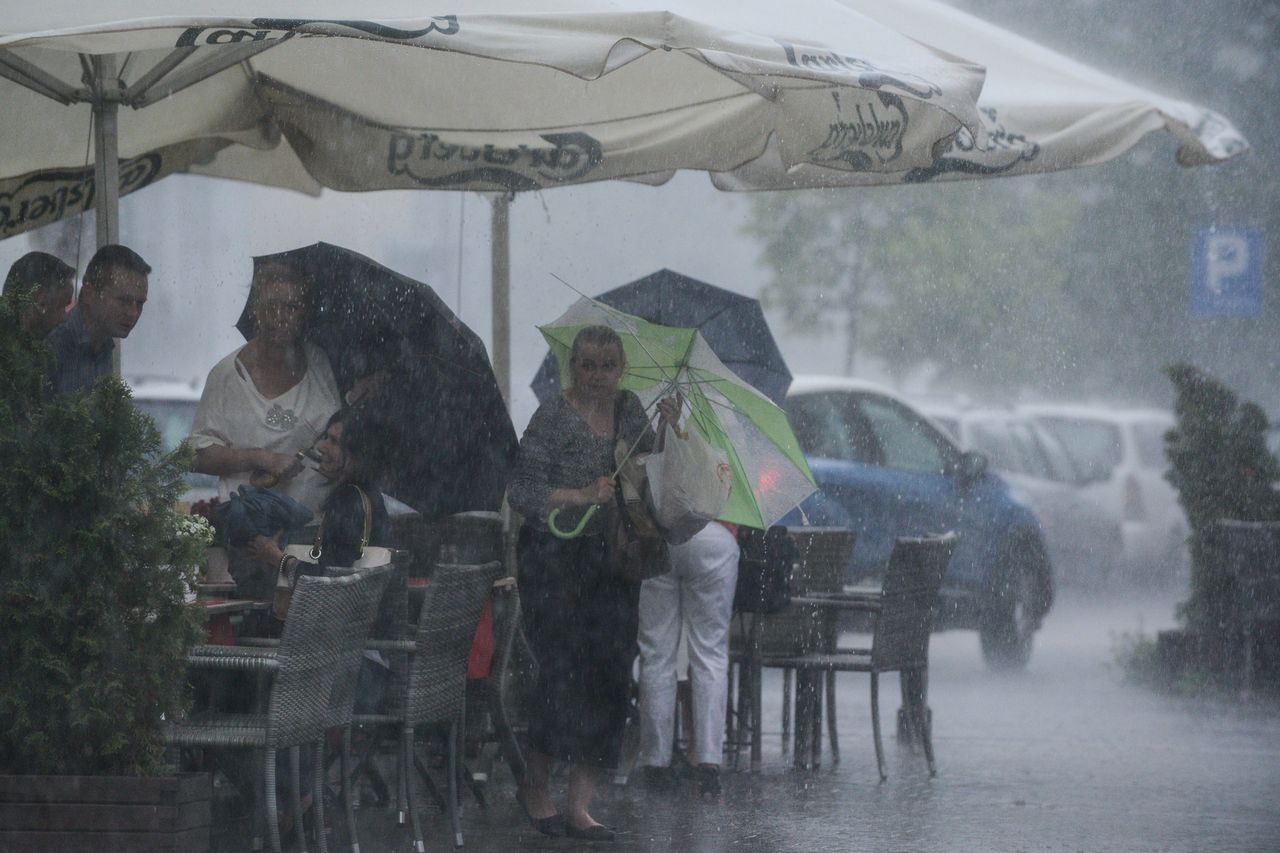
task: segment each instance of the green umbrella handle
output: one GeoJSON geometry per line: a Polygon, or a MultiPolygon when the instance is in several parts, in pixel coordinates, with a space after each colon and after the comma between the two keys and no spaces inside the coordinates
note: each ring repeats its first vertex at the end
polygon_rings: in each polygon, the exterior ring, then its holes
{"type": "Polygon", "coordinates": [[[589,507],[577,525],[572,530],[564,531],[557,528],[555,522],[560,510],[559,508],[552,510],[547,519],[547,525],[550,532],[558,538],[566,540],[574,538],[582,534],[585,527],[594,514],[599,508],[598,504],[589,507]]]}

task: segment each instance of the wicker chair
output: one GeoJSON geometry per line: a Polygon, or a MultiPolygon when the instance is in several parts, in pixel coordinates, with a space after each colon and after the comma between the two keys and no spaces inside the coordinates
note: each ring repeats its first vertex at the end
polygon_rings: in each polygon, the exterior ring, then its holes
{"type": "MultiPolygon", "coordinates": [[[[166,741],[174,746],[256,750],[262,752],[267,830],[273,852],[281,849],[276,796],[276,751],[291,748],[294,814],[301,816],[297,748],[306,743],[314,746],[317,768],[322,766],[324,732],[334,724],[333,698],[353,689],[341,683],[355,672],[391,569],[387,567],[340,578],[299,577],[278,647],[196,646],[191,653],[192,666],[217,669],[237,669],[274,675],[265,714],[213,714],[172,724],[166,731],[166,741]]],[[[321,852],[327,849],[323,828],[322,773],[314,773],[314,822],[321,852]]],[[[260,850],[263,838],[255,833],[253,847],[260,850]]],[[[255,789],[255,819],[262,795],[255,789]]],[[[299,823],[298,840],[305,847],[305,836],[299,823]]]]}
{"type": "MultiPolygon", "coordinates": [[[[798,656],[765,658],[766,665],[793,667],[798,675],[827,674],[828,716],[834,722],[835,673],[841,672],[864,672],[870,675],[870,701],[874,744],[880,781],[886,780],[879,711],[879,673],[898,671],[902,680],[905,715],[910,729],[920,737],[931,775],[937,775],[926,705],[929,636],[933,628],[938,592],[957,538],[953,533],[941,536],[898,539],[889,560],[878,601],[860,600],[838,595],[800,598],[799,603],[826,609],[833,627],[835,614],[842,608],[868,610],[875,614],[871,648],[812,652],[798,656]]],[[[814,721],[809,726],[817,740],[819,703],[813,700],[809,709],[814,721]]],[[[834,724],[830,727],[833,751],[838,749],[834,724]]],[[[802,721],[797,707],[797,726],[802,721]]]]}
{"type": "MultiPolygon", "coordinates": [[[[407,639],[407,577],[411,560],[408,551],[368,546],[361,559],[351,566],[327,568],[326,574],[330,576],[344,576],[390,565],[391,571],[381,598],[373,627],[368,635],[370,642],[380,641],[393,642],[407,639]]],[[[358,772],[366,773],[377,788],[385,790],[385,784],[373,763],[371,754],[358,763],[352,761],[352,721],[361,661],[355,658],[352,670],[335,684],[336,689],[331,704],[330,727],[342,729],[342,745],[338,756],[340,763],[340,789],[353,853],[359,853],[360,848],[351,790],[352,776],[358,772]]],[[[404,652],[392,653],[400,659],[393,662],[402,672],[405,668],[404,652]]]]}
{"type": "MultiPolygon", "coordinates": [[[[406,799],[417,851],[425,851],[418,799],[410,788],[411,766],[415,764],[414,737],[417,726],[433,723],[448,723],[448,805],[457,847],[463,843],[458,810],[458,738],[464,719],[468,659],[479,617],[495,581],[502,575],[502,563],[495,561],[477,565],[438,564],[427,588],[412,641],[372,643],[375,648],[409,653],[408,673],[399,688],[398,704],[392,713],[353,716],[354,725],[397,725],[400,729],[398,780],[402,797],[406,799]]],[[[425,775],[425,765],[416,761],[419,770],[425,775]]]]}
{"type": "MultiPolygon", "coordinates": [[[[790,669],[783,661],[811,652],[833,650],[835,640],[832,623],[818,607],[794,603],[776,614],[752,617],[749,629],[730,653],[739,670],[737,730],[734,740],[735,758],[743,736],[749,731],[752,768],[759,768],[762,756],[762,732],[760,724],[762,707],[761,674],[763,666],[781,666],[784,670],[784,752],[789,725],[786,718],[790,703],[790,669]]],[[[795,561],[791,570],[789,586],[792,598],[813,594],[836,594],[842,589],[849,559],[856,537],[854,531],[837,527],[789,527],[786,532],[794,546],[795,561]]]]}

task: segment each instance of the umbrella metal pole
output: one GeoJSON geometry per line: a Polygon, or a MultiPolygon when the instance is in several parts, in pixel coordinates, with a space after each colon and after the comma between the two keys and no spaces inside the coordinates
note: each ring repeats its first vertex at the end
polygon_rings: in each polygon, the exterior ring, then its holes
{"type": "Polygon", "coordinates": [[[491,239],[491,278],[492,322],[492,360],[495,376],[504,399],[510,406],[510,228],[509,213],[510,197],[506,192],[492,196],[491,239]]]}
{"type": "Polygon", "coordinates": [[[94,140],[95,210],[98,247],[119,242],[118,217],[119,185],[118,132],[119,83],[116,79],[115,57],[110,55],[96,55],[91,58],[95,78],[91,83],[94,126],[94,140]]]}
{"type": "MultiPolygon", "coordinates": [[[[91,82],[95,157],[94,170],[95,212],[97,247],[119,243],[118,205],[119,201],[118,113],[120,89],[116,74],[115,57],[110,55],[95,55],[90,59],[94,78],[91,82]]],[[[113,375],[121,376],[121,342],[116,338],[113,349],[113,375]]]]}

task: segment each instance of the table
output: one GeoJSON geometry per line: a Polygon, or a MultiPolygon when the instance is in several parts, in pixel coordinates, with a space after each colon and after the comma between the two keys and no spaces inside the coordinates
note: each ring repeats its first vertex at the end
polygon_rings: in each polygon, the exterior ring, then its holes
{"type": "MultiPolygon", "coordinates": [[[[821,714],[822,672],[815,670],[798,670],[795,675],[795,693],[794,761],[796,769],[810,769],[818,764],[821,744],[821,733],[816,726],[821,714]]],[[[825,609],[878,613],[881,603],[881,586],[877,583],[864,582],[857,585],[846,586],[840,593],[813,593],[792,597],[792,605],[809,606],[825,609]]],[[[833,646],[838,638],[834,630],[832,640],[833,646]]],[[[829,701],[829,711],[835,706],[829,701]]]]}
{"type": "MultiPolygon", "coordinates": [[[[814,724],[820,719],[819,702],[822,688],[819,672],[811,671],[803,675],[797,671],[796,683],[795,765],[797,769],[809,769],[818,763],[821,735],[814,724]]],[[[881,609],[882,590],[878,583],[863,583],[845,587],[841,593],[815,594],[793,597],[791,603],[839,610],[849,610],[875,613],[881,609]]],[[[917,696],[924,705],[925,719],[930,713],[927,704],[927,683],[925,676],[906,672],[899,672],[903,708],[913,701],[911,697],[917,696]]],[[[917,736],[911,729],[910,717],[900,709],[898,713],[899,727],[906,726],[905,734],[909,739],[917,736]]]]}
{"type": "Polygon", "coordinates": [[[232,617],[267,610],[270,606],[269,602],[255,600],[227,598],[216,594],[211,595],[205,587],[222,586],[224,585],[202,584],[199,589],[201,595],[190,605],[202,608],[207,619],[206,626],[207,636],[205,642],[209,644],[231,645],[235,643],[232,617]]]}

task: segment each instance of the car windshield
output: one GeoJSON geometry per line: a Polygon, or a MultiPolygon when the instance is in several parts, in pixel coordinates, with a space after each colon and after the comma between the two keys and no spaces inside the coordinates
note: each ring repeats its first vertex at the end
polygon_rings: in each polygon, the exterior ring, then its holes
{"type": "Polygon", "coordinates": [[[1055,415],[1039,416],[1040,422],[1059,439],[1080,468],[1088,477],[1102,479],[1109,478],[1113,469],[1119,464],[1122,458],[1122,440],[1119,428],[1113,424],[1094,419],[1055,415]]]}
{"type": "Polygon", "coordinates": [[[1025,466],[1006,424],[1000,421],[986,420],[972,422],[969,427],[968,442],[969,449],[980,451],[988,457],[993,467],[1000,470],[1017,473],[1024,473],[1025,466]]]}

